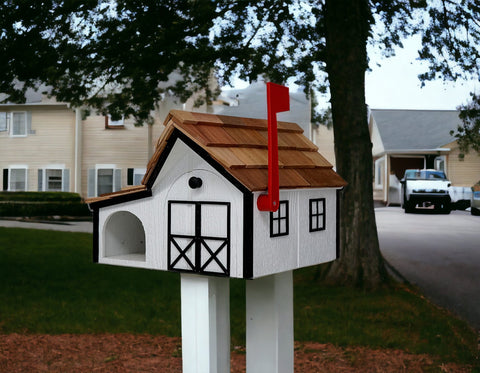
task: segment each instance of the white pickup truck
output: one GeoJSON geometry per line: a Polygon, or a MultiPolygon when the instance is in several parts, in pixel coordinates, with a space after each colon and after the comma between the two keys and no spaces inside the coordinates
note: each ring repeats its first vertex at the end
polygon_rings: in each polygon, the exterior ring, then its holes
{"type": "Polygon", "coordinates": [[[402,206],[407,214],[413,212],[418,208],[424,208],[433,209],[439,212],[449,214],[451,210],[451,198],[449,192],[450,182],[443,171],[426,169],[418,170],[410,170],[405,170],[405,177],[401,180],[402,186],[402,206]]]}

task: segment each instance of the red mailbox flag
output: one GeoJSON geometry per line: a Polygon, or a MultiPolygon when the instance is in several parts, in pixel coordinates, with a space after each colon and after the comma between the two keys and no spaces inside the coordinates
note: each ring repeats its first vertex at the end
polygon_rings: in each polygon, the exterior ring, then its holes
{"type": "Polygon", "coordinates": [[[257,201],[257,206],[260,211],[269,211],[274,212],[278,210],[279,204],[279,180],[278,157],[278,146],[277,123],[276,113],[290,110],[289,101],[289,88],[269,82],[267,84],[267,100],[268,122],[268,189],[267,194],[260,195],[257,201]]]}

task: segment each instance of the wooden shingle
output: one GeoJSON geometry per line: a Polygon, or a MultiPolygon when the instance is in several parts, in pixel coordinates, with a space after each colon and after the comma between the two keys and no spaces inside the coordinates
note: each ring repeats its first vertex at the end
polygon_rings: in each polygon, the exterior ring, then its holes
{"type": "MultiPolygon", "coordinates": [[[[268,139],[267,134],[268,124],[266,120],[172,110],[167,117],[164,123],[166,127],[158,141],[154,154],[148,164],[146,173],[138,190],[153,183],[151,179],[156,177],[155,168],[172,135],[175,130],[179,131],[193,141],[204,150],[230,174],[249,190],[254,191],[266,191],[268,183],[268,139]]],[[[278,122],[279,175],[280,189],[328,187],[342,187],[347,184],[339,175],[334,172],[331,164],[318,152],[318,148],[303,135],[303,130],[296,123],[278,122]]],[[[130,189],[113,194],[112,196],[135,192],[130,189]]]]}
{"type": "MultiPolygon", "coordinates": [[[[268,182],[268,140],[267,136],[268,122],[263,119],[244,118],[200,113],[187,113],[182,111],[172,110],[164,123],[167,128],[176,128],[191,139],[204,150],[242,184],[252,191],[259,191],[266,190],[268,182]]],[[[296,123],[278,122],[279,168],[280,188],[339,187],[345,186],[346,182],[334,172],[331,164],[318,152],[318,148],[303,135],[303,130],[296,123]]],[[[163,137],[158,141],[156,153],[160,152],[168,138],[163,137]]]]}

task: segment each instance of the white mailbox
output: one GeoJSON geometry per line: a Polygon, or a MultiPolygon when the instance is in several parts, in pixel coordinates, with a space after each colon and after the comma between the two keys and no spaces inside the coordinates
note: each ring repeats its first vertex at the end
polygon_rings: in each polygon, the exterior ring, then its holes
{"type": "Polygon", "coordinates": [[[289,110],[288,88],[267,82],[269,121],[171,110],[164,123],[166,127],[149,162],[142,185],[88,200],[94,214],[94,261],[106,264],[181,272],[181,304],[183,373],[203,372],[218,373],[230,371],[229,277],[251,279],[246,283],[247,373],[293,373],[293,289],[292,270],[334,260],[338,257],[339,191],[347,184],[319,153],[317,147],[302,134],[302,129],[296,124],[276,121],[276,112],[289,110]]]}
{"type": "Polygon", "coordinates": [[[339,191],[346,185],[345,181],[333,171],[331,164],[318,153],[318,148],[302,134],[302,129],[294,123],[278,122],[279,206],[277,212],[259,211],[256,200],[267,190],[268,180],[267,120],[233,117],[172,110],[165,121],[165,129],[157,144],[155,152],[148,165],[142,185],[88,200],[94,212],[94,259],[100,263],[190,273],[251,279],[330,261],[337,259],[338,249],[339,191]]]}

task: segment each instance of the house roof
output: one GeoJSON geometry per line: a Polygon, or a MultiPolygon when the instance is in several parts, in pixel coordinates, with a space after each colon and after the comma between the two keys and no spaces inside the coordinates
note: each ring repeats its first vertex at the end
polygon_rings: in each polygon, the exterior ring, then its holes
{"type": "MultiPolygon", "coordinates": [[[[266,90],[266,82],[262,81],[257,81],[242,89],[224,89],[218,99],[221,101],[230,103],[230,105],[212,105],[215,114],[239,116],[243,117],[267,119],[267,101],[265,100],[266,90]]],[[[297,123],[303,129],[305,134],[309,136],[311,118],[310,111],[310,102],[303,91],[292,91],[289,92],[290,102],[290,110],[285,112],[278,113],[278,119],[284,121],[297,123]]]]}
{"type": "MultiPolygon", "coordinates": [[[[166,127],[161,136],[158,140],[154,154],[150,160],[141,186],[125,190],[86,201],[89,203],[146,190],[151,186],[158,173],[157,165],[161,162],[162,155],[174,137],[173,132],[178,131],[203,150],[229,174],[247,189],[251,191],[267,191],[268,177],[268,146],[267,133],[268,125],[267,120],[246,118],[171,110],[164,123],[166,127]]],[[[318,148],[302,134],[303,130],[296,123],[278,122],[279,168],[279,187],[284,189],[303,188],[332,187],[344,187],[346,183],[333,169],[332,165],[318,152],[318,148]]]]}
{"type": "MultiPolygon", "coordinates": [[[[42,85],[36,89],[28,88],[25,93],[25,101],[22,105],[37,104],[41,104],[44,97],[44,92],[49,92],[52,88],[44,85],[42,85]]],[[[0,92],[0,103],[7,98],[6,94],[0,92]]],[[[15,84],[15,88],[19,89],[23,87],[23,83],[18,82],[15,84]]],[[[5,102],[0,105],[17,105],[17,103],[11,102],[5,102]]]]}
{"type": "Polygon", "coordinates": [[[372,109],[371,112],[375,121],[384,146],[385,151],[404,150],[424,150],[428,149],[432,150],[437,149],[455,140],[450,134],[450,130],[455,130],[461,122],[458,116],[458,112],[454,110],[388,110],[372,109]]]}

